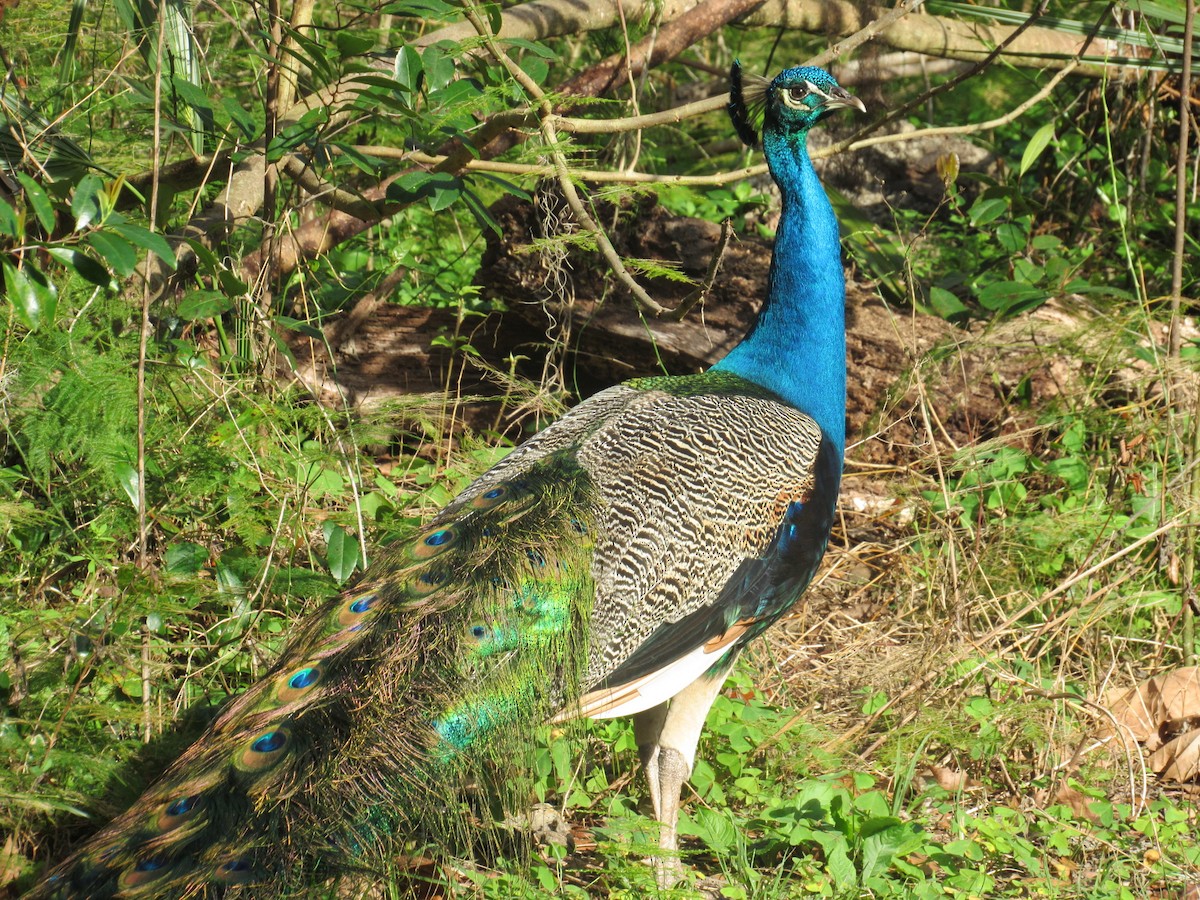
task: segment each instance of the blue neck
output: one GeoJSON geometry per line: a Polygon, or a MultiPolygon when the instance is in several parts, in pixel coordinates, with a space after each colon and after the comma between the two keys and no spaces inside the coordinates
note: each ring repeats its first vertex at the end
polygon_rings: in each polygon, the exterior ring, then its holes
{"type": "Polygon", "coordinates": [[[767,296],[756,322],[742,342],[712,368],[733,372],[770,390],[814,419],[842,458],[845,444],[846,368],[844,311],[845,293],[838,224],[831,205],[808,156],[805,133],[785,135],[768,128],[762,141],[770,171],[782,194],[782,209],[769,276],[767,296]]]}

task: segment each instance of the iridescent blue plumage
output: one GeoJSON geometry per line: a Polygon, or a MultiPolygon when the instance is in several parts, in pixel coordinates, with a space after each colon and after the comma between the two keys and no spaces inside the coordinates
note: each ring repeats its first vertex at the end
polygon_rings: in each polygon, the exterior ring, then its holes
{"type": "MultiPolygon", "coordinates": [[[[772,175],[782,195],[782,208],[764,307],[747,337],[713,368],[736,373],[771,390],[786,401],[812,416],[841,456],[845,441],[845,376],[844,277],[840,261],[834,266],[830,249],[839,247],[839,226],[807,151],[807,137],[812,126],[836,108],[863,106],[821,69],[802,67],[787,69],[769,83],[747,85],[737,63],[733,72],[735,94],[742,95],[744,113],[733,113],[735,121],[745,122],[754,106],[763,106],[762,148],[772,175]]],[[[754,135],[750,125],[744,123],[738,130],[744,140],[754,135]]]]}
{"type": "Polygon", "coordinates": [[[631,715],[661,834],[660,882],[671,884],[679,868],[675,833],[681,785],[690,774],[705,715],[739,651],[795,603],[817,570],[832,524],[845,444],[844,290],[837,222],[807,154],[807,131],[834,108],[860,105],[821,69],[791,68],[770,81],[743,76],[735,63],[730,114],[742,140],[754,144],[761,112],[763,149],[784,201],[764,307],[746,339],[707,374],[635,380],[592,396],[480,477],[420,531],[387,549],[363,579],[304,625],[271,673],[233,702],[139,803],[89,842],[41,885],[42,896],[219,896],[242,883],[304,880],[382,863],[397,842],[444,837],[468,826],[456,798],[461,785],[485,785],[504,794],[509,771],[533,728],[549,719],[631,715]]]}

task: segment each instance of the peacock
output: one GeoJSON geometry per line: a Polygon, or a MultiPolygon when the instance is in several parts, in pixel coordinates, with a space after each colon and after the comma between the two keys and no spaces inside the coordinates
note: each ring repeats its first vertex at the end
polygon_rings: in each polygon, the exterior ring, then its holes
{"type": "Polygon", "coordinates": [[[814,575],[828,543],[842,471],[845,439],[844,283],[837,220],[807,153],[808,131],[834,109],[864,106],[822,69],[796,66],[769,80],[742,72],[734,62],[729,113],[742,141],[761,146],[783,201],[765,302],[748,335],[723,359],[703,374],[635,379],[595,394],[518,448],[472,483],[422,529],[385,549],[359,582],[307,619],[269,674],[232,702],[136,803],[45,877],[34,893],[49,898],[257,896],[255,884],[292,885],[353,869],[370,871],[410,840],[470,830],[471,805],[446,805],[456,786],[496,785],[495,774],[546,721],[630,716],[660,833],[659,880],[669,886],[679,869],[676,832],[682,784],[691,774],[704,719],[740,651],[795,603],[814,575]]]}

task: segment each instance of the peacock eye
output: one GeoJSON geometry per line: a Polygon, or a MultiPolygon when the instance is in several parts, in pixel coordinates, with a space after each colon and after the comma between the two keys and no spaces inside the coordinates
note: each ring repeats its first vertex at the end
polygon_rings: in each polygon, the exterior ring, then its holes
{"type": "Polygon", "coordinates": [[[788,89],[789,100],[797,104],[803,101],[809,92],[806,86],[793,86],[788,89]]]}

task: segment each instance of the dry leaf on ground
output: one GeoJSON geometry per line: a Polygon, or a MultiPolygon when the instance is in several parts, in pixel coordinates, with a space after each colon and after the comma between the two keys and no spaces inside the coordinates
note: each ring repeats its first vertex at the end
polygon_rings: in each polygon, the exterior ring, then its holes
{"type": "MultiPolygon", "coordinates": [[[[1142,744],[1152,753],[1148,763],[1161,777],[1185,782],[1200,776],[1200,667],[1185,667],[1148,679],[1136,687],[1109,692],[1105,704],[1111,713],[1116,725],[1125,735],[1142,744]]],[[[1107,725],[1102,730],[1105,736],[1111,736],[1114,730],[1107,725]]]]}

